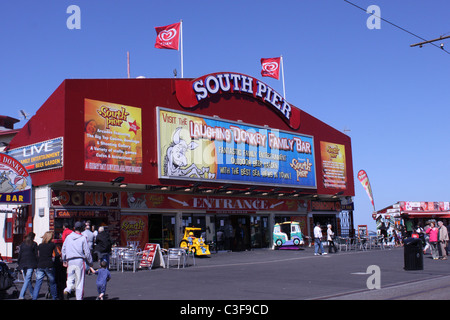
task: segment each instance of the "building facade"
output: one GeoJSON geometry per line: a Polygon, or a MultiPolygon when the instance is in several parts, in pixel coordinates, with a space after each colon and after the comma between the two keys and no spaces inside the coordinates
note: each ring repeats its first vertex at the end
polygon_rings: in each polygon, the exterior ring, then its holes
{"type": "Polygon", "coordinates": [[[133,242],[142,247],[146,242],[159,243],[165,248],[178,246],[185,226],[201,227],[206,240],[217,250],[237,250],[270,247],[273,225],[277,222],[292,220],[300,221],[304,234],[311,235],[314,223],[332,224],[339,233],[341,204],[351,202],[354,192],[351,141],[349,137],[291,104],[268,85],[248,75],[221,72],[192,79],[77,79],[64,81],[11,141],[6,152],[24,165],[30,174],[33,186],[33,203],[27,207],[30,224],[38,239],[47,230],[55,231],[56,238],[60,238],[63,223],[90,220],[94,226],[105,225],[118,246],[133,242]]]}

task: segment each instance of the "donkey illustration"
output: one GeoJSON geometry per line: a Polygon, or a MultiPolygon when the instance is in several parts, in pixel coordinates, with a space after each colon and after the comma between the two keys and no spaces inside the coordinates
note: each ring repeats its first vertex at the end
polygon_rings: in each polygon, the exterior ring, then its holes
{"type": "Polygon", "coordinates": [[[3,171],[0,176],[0,193],[8,193],[13,192],[15,188],[14,187],[11,182],[10,176],[11,170],[7,175],[6,171],[3,171]]]}
{"type": "Polygon", "coordinates": [[[178,127],[175,132],[173,136],[172,141],[166,151],[166,155],[164,159],[164,176],[189,177],[213,179],[215,178],[215,174],[209,172],[209,167],[204,167],[200,170],[194,163],[187,167],[188,163],[186,155],[187,150],[193,150],[198,147],[198,144],[192,140],[189,144],[184,140],[180,136],[180,132],[182,128],[178,127]],[[203,175],[208,174],[205,176],[203,175]]]}

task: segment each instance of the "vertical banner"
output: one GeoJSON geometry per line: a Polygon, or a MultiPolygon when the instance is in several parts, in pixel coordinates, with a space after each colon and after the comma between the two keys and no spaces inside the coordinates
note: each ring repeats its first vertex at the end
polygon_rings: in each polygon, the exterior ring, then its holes
{"type": "Polygon", "coordinates": [[[371,187],[367,173],[363,170],[360,170],[358,173],[358,178],[361,183],[366,191],[367,195],[368,195],[371,202],[375,212],[375,208],[373,196],[371,187]]]}
{"type": "Polygon", "coordinates": [[[142,171],[142,130],[141,109],[124,105],[87,99],[85,99],[85,170],[91,171],[114,172],[121,173],[140,174],[142,171]]]}
{"type": "Polygon", "coordinates": [[[129,243],[135,243],[138,248],[143,249],[145,244],[148,242],[148,215],[121,215],[120,224],[120,242],[123,247],[129,243]]]}
{"type": "Polygon", "coordinates": [[[321,141],[320,143],[323,173],[323,179],[324,187],[328,188],[345,189],[347,188],[347,180],[346,163],[345,146],[340,144],[332,143],[321,141]]]}

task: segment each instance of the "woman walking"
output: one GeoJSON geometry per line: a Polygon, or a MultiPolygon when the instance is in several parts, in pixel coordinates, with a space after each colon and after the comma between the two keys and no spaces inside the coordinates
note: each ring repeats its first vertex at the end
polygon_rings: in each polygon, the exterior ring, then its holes
{"type": "Polygon", "coordinates": [[[438,260],[439,259],[438,242],[438,234],[439,230],[436,226],[434,221],[430,221],[430,226],[426,231],[426,232],[429,236],[429,244],[430,242],[432,256],[434,260],[438,260]]]}
{"type": "Polygon", "coordinates": [[[329,224],[327,226],[327,233],[328,249],[328,253],[332,253],[332,248],[334,251],[334,253],[337,253],[337,249],[334,243],[334,233],[332,230],[332,226],[333,225],[329,224]]]}
{"type": "Polygon", "coordinates": [[[53,238],[53,232],[47,231],[42,238],[42,243],[38,247],[38,258],[36,276],[36,282],[34,290],[32,299],[35,300],[38,298],[39,293],[45,274],[49,280],[50,292],[54,301],[57,299],[57,287],[55,279],[55,271],[53,259],[54,254],[56,259],[57,255],[58,255],[55,243],[52,242],[53,238]]]}
{"type": "Polygon", "coordinates": [[[19,299],[23,300],[25,295],[27,288],[32,296],[34,289],[32,285],[32,278],[34,271],[37,267],[37,256],[38,252],[37,248],[37,244],[38,243],[34,242],[35,234],[31,231],[25,238],[24,242],[20,245],[19,249],[18,262],[18,268],[23,271],[24,278],[24,282],[21,290],[19,295],[19,299]]]}

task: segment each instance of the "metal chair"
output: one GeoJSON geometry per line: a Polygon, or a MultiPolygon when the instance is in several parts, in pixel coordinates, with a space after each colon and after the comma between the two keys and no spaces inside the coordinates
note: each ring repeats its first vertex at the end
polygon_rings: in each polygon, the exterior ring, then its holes
{"type": "Polygon", "coordinates": [[[167,258],[167,265],[166,263],[167,268],[170,268],[170,262],[172,261],[176,261],[177,263],[178,269],[180,268],[180,264],[183,268],[185,267],[186,259],[186,251],[183,249],[169,248],[168,250],[166,260],[167,258]]]}
{"type": "Polygon", "coordinates": [[[342,251],[342,248],[345,247],[345,251],[348,251],[349,247],[348,240],[349,240],[348,238],[338,237],[337,239],[337,243],[339,246],[339,251],[342,251]]]}
{"type": "Polygon", "coordinates": [[[193,250],[189,250],[189,248],[186,252],[186,265],[189,265],[188,262],[190,256],[193,260],[193,264],[194,266],[196,265],[195,260],[195,252],[193,250]]]}
{"type": "Polygon", "coordinates": [[[136,250],[129,249],[129,250],[124,250],[121,258],[120,261],[122,272],[124,271],[124,265],[127,266],[132,265],[133,267],[133,272],[137,271],[136,270],[136,266],[139,262],[139,261],[137,257],[136,250]]]}
{"type": "Polygon", "coordinates": [[[116,269],[118,272],[121,264],[121,250],[118,250],[114,248],[113,249],[111,252],[111,254],[109,262],[109,269],[111,270],[116,269]]]}

